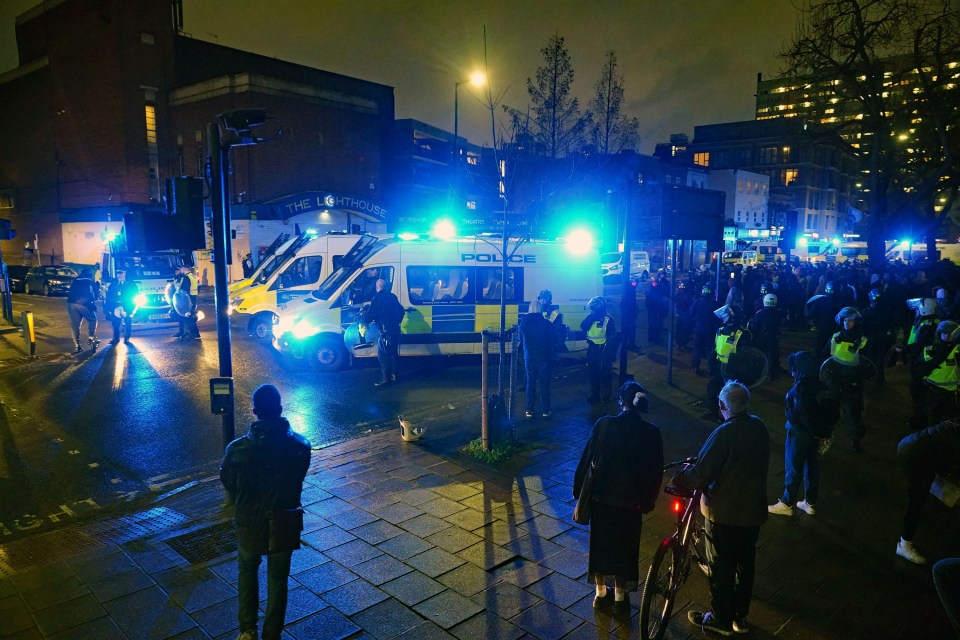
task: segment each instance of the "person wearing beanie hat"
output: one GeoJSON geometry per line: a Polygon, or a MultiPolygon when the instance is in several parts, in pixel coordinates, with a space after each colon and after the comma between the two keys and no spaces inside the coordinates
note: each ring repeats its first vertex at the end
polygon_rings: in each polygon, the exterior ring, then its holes
{"type": "Polygon", "coordinates": [[[258,609],[259,605],[258,571],[263,555],[267,555],[267,598],[262,637],[267,640],[279,640],[284,625],[288,594],[288,581],[293,550],[299,548],[299,534],[302,529],[301,495],[303,482],[310,464],[311,448],[307,440],[291,430],[289,422],[283,416],[280,391],[273,384],[262,384],[252,394],[253,412],[257,418],[246,435],[231,442],[227,447],[220,471],[221,481],[226,490],[229,504],[234,507],[234,521],[238,545],[238,618],[240,633],[239,640],[257,640],[258,609]]]}

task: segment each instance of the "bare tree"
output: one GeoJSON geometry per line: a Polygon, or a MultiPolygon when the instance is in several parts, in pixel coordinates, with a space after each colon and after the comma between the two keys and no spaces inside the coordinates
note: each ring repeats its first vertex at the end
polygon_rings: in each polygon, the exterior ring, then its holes
{"type": "Polygon", "coordinates": [[[609,50],[606,56],[606,61],[600,77],[595,86],[595,94],[590,106],[593,117],[592,140],[600,154],[616,153],[625,148],[636,148],[640,142],[638,118],[627,118],[623,113],[624,86],[623,77],[619,70],[617,58],[614,50],[609,50]]]}
{"type": "Polygon", "coordinates": [[[528,131],[547,157],[557,159],[583,147],[585,133],[591,121],[591,113],[581,113],[578,99],[570,94],[575,72],[563,37],[557,34],[552,37],[546,47],[542,49],[543,65],[537,68],[536,79],[527,78],[527,89],[531,102],[531,107],[527,112],[507,106],[503,107],[512,119],[514,131],[528,131]]]}
{"type": "Polygon", "coordinates": [[[958,168],[960,105],[960,12],[951,6],[951,0],[815,0],[804,12],[796,37],[780,55],[786,63],[785,76],[797,79],[816,108],[818,124],[831,128],[848,151],[858,158],[866,175],[862,190],[870,218],[868,235],[871,260],[882,260],[890,220],[922,213],[930,202],[936,202],[960,180],[958,168]]]}

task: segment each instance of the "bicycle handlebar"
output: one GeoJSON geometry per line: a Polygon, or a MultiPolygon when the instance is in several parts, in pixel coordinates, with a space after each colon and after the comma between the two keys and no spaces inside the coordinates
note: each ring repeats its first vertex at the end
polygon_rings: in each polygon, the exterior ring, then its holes
{"type": "Polygon", "coordinates": [[[696,456],[692,456],[682,460],[676,461],[668,464],[663,467],[664,471],[668,470],[675,467],[684,465],[695,464],[699,458],[696,456]]]}

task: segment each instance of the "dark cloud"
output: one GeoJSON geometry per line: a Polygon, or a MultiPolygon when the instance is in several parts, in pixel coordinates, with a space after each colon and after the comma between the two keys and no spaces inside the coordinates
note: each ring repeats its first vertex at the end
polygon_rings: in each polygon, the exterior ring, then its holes
{"type": "MultiPolygon", "coordinates": [[[[195,37],[388,85],[395,87],[397,117],[414,118],[452,130],[454,83],[484,62],[483,30],[487,30],[487,56],[494,94],[518,108],[527,106],[526,79],[533,76],[542,59],[540,51],[555,33],[564,37],[576,72],[573,90],[584,107],[590,100],[607,51],[615,49],[625,80],[626,102],[643,127],[643,152],[650,152],[656,142],[665,141],[671,132],[692,132],[694,125],[753,118],[756,72],[772,75],[779,70],[778,51],[795,30],[797,12],[790,0],[602,0],[590,3],[561,0],[476,0],[470,3],[447,0],[326,0],[317,3],[300,0],[184,0],[186,31],[195,37]]],[[[490,116],[475,90],[461,86],[460,130],[475,142],[490,143],[490,116]]],[[[0,5],[0,69],[14,66],[12,17],[35,3],[30,0],[4,0],[0,5]]]]}

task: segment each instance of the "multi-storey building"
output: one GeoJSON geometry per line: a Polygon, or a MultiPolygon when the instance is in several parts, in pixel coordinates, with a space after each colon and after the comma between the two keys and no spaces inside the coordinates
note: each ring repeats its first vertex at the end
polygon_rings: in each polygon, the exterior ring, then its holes
{"type": "Polygon", "coordinates": [[[267,144],[233,149],[229,187],[236,217],[255,209],[259,225],[266,219],[285,220],[295,214],[337,221],[335,229],[355,225],[373,230],[383,229],[389,189],[395,99],[391,87],[196,40],[183,34],[181,0],[47,0],[16,18],[19,67],[0,75],[0,100],[5,114],[0,120],[0,204],[0,217],[12,219],[19,238],[2,244],[5,256],[19,256],[25,239],[36,244],[44,263],[64,261],[65,246],[77,238],[96,244],[105,225],[118,226],[125,212],[165,210],[165,178],[204,175],[208,125],[219,113],[236,108],[265,108],[281,128],[266,129],[279,135],[267,144]],[[304,202],[320,203],[306,211],[304,202]]]}

